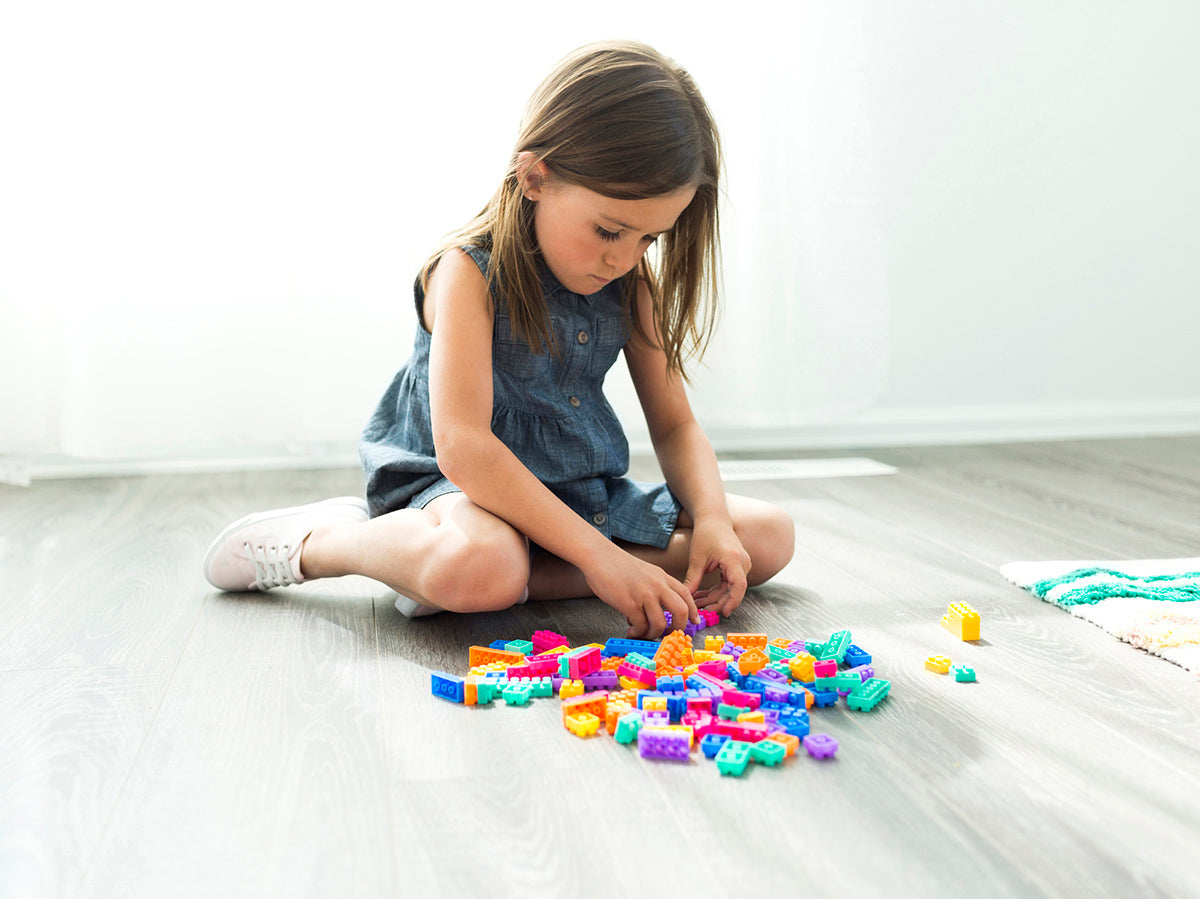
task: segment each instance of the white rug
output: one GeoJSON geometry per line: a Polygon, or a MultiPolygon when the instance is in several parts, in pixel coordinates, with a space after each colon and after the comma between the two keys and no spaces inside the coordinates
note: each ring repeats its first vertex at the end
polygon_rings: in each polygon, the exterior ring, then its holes
{"type": "Polygon", "coordinates": [[[1006,579],[1047,601],[1060,606],[1131,644],[1175,663],[1191,672],[1200,673],[1200,600],[1183,598],[1192,595],[1200,596],[1200,558],[1185,559],[1016,562],[1002,566],[1001,572],[1006,579]]]}

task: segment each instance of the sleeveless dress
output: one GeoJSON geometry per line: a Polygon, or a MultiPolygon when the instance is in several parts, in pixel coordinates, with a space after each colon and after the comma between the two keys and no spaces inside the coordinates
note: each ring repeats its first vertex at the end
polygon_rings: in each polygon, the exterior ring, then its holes
{"type": "MultiPolygon", "coordinates": [[[[504,303],[494,289],[492,432],[563,502],[610,539],[665,548],[675,527],[681,505],[664,483],[643,483],[628,478],[629,450],[625,435],[602,390],[604,378],[629,338],[620,282],[615,280],[590,297],[567,291],[543,264],[542,284],[558,351],[535,354],[513,326],[504,303]]],[[[365,428],[359,445],[371,517],[404,508],[421,508],[440,495],[460,491],[438,469],[430,419],[428,368],[431,336],[423,324],[423,292],[418,281],[414,289],[418,320],[412,355],[394,377],[365,428]]],[[[486,277],[490,254],[487,248],[463,247],[486,277]]]]}

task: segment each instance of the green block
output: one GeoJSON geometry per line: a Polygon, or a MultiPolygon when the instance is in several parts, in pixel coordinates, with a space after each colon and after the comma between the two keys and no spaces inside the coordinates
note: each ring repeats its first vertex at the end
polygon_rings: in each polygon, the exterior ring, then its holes
{"type": "Polygon", "coordinates": [[[786,648],[777,646],[769,643],[767,647],[767,652],[770,659],[775,662],[791,658],[795,656],[795,652],[786,648]]]}
{"type": "Polygon", "coordinates": [[[501,694],[505,702],[511,705],[522,705],[528,702],[532,694],[532,687],[528,684],[510,684],[502,689],[501,694]]]}
{"type": "Polygon", "coordinates": [[[715,758],[720,773],[735,776],[739,776],[743,774],[749,762],[752,744],[747,742],[730,739],[724,743],[715,758]]]}
{"type": "Polygon", "coordinates": [[[636,652],[633,652],[626,655],[625,660],[631,664],[647,669],[652,672],[657,670],[657,664],[653,659],[636,652]]]}
{"type": "Polygon", "coordinates": [[[775,766],[780,764],[786,756],[786,749],[784,745],[774,740],[761,740],[751,745],[751,757],[756,761],[768,766],[775,766]]]}
{"type": "Polygon", "coordinates": [[[847,704],[850,709],[861,711],[870,711],[890,693],[890,681],[877,678],[871,678],[863,683],[847,697],[847,704]]]}
{"type": "Polygon", "coordinates": [[[722,719],[736,721],[738,716],[745,712],[751,711],[751,708],[738,706],[726,703],[718,703],[718,717],[722,719]]]}
{"type": "Polygon", "coordinates": [[[631,711],[619,716],[613,738],[619,743],[628,744],[635,741],[641,726],[641,715],[637,712],[631,711]]]}
{"type": "Polygon", "coordinates": [[[533,645],[531,641],[518,640],[505,643],[505,650],[512,652],[518,652],[522,654],[530,654],[533,650],[533,645]]]}
{"type": "Polygon", "coordinates": [[[553,696],[553,686],[552,679],[548,677],[542,677],[531,679],[532,695],[535,697],[549,697],[553,696]]]}
{"type": "Polygon", "coordinates": [[[962,665],[955,665],[953,668],[956,682],[976,682],[976,677],[974,669],[968,666],[962,665]]]}
{"type": "Polygon", "coordinates": [[[825,660],[834,659],[841,663],[844,659],[846,648],[851,644],[852,636],[850,631],[844,630],[834,633],[827,642],[820,647],[820,653],[813,653],[818,660],[825,660]]]}

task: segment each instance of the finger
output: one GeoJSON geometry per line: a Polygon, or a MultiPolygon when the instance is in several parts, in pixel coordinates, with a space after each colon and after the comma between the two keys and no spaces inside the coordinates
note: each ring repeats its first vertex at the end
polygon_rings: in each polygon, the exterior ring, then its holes
{"type": "Polygon", "coordinates": [[[631,639],[638,639],[643,637],[647,633],[648,625],[646,617],[639,606],[633,610],[631,615],[627,616],[627,622],[630,624],[627,632],[627,637],[631,639]]]}
{"type": "Polygon", "coordinates": [[[666,619],[662,608],[656,603],[650,602],[644,610],[647,629],[647,633],[648,639],[657,639],[666,631],[667,627],[666,619]]]}

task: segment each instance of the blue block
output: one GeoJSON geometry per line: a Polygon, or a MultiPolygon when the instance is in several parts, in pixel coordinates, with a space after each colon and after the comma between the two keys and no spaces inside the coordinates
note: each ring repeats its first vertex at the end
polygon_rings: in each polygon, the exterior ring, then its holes
{"type": "Polygon", "coordinates": [[[811,691],[814,697],[814,704],[819,707],[827,707],[836,704],[839,697],[837,691],[829,691],[817,689],[812,689],[811,691]]]}
{"type": "Polygon", "coordinates": [[[682,675],[673,675],[671,676],[661,677],[657,678],[656,687],[660,692],[665,692],[669,693],[682,692],[685,690],[684,680],[682,675]]]}
{"type": "Polygon", "coordinates": [[[626,656],[634,652],[651,657],[657,652],[659,646],[658,642],[623,638],[609,638],[606,642],[601,655],[606,657],[619,656],[626,656]]]}
{"type": "Polygon", "coordinates": [[[431,691],[434,695],[455,703],[463,703],[465,696],[465,679],[443,672],[433,671],[431,675],[431,691]]]}
{"type": "Polygon", "coordinates": [[[489,644],[489,648],[500,650],[505,650],[506,646],[511,641],[504,639],[499,639],[501,640],[496,640],[489,644]]]}
{"type": "Polygon", "coordinates": [[[845,649],[844,662],[851,667],[856,667],[862,665],[870,664],[872,657],[870,654],[853,644],[852,644],[845,649]]]}
{"type": "Polygon", "coordinates": [[[715,758],[723,744],[730,739],[729,735],[711,733],[704,736],[701,740],[700,747],[705,757],[710,759],[715,758]]]}

